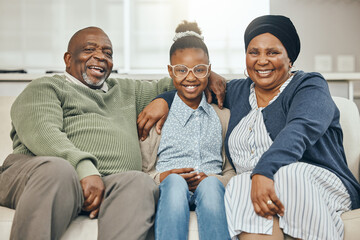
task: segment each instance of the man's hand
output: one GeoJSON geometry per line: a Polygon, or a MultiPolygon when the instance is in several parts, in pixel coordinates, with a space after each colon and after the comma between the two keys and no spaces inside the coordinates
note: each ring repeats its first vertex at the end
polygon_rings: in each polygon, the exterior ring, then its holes
{"type": "Polygon", "coordinates": [[[194,168],[181,168],[179,169],[174,169],[163,172],[160,175],[160,182],[162,182],[168,175],[173,174],[183,174],[182,176],[186,175],[186,174],[191,172],[194,171],[194,168]]]}
{"type": "Polygon", "coordinates": [[[205,93],[209,104],[210,103],[212,102],[212,96],[211,91],[215,94],[218,101],[218,105],[220,109],[222,109],[225,98],[226,88],[226,79],[223,77],[212,71],[209,77],[209,82],[207,88],[205,89],[205,93]]]}
{"type": "Polygon", "coordinates": [[[141,141],[145,140],[148,135],[149,131],[156,122],[156,130],[159,135],[161,133],[161,129],[167,117],[169,110],[168,104],[167,103],[164,99],[160,98],[153,100],[149,105],[145,107],[141,113],[139,115],[137,120],[138,130],[138,134],[141,141]]]}
{"type": "Polygon", "coordinates": [[[100,176],[94,175],[90,176],[88,176],[80,180],[81,185],[83,190],[84,200],[85,200],[83,205],[82,210],[86,212],[90,212],[89,217],[93,219],[93,218],[97,217],[100,207],[101,204],[103,200],[104,193],[105,187],[102,180],[100,176]]]}
{"type": "Polygon", "coordinates": [[[264,176],[259,174],[255,174],[252,178],[251,195],[251,199],[256,213],[261,216],[272,220],[272,216],[278,214],[283,217],[284,211],[284,207],[283,205],[277,196],[275,192],[274,184],[273,180],[270,179],[264,176]]]}
{"type": "Polygon", "coordinates": [[[190,191],[195,192],[195,191],[197,187],[200,183],[203,180],[207,177],[208,177],[204,172],[196,173],[195,171],[196,175],[192,175],[188,174],[189,175],[187,179],[185,175],[184,177],[188,184],[189,188],[190,191]]]}

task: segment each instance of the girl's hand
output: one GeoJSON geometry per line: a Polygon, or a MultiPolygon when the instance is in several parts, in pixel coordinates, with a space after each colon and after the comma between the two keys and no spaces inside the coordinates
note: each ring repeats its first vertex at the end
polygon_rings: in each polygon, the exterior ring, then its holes
{"type": "Polygon", "coordinates": [[[190,191],[194,192],[199,184],[203,180],[207,177],[209,177],[203,172],[199,172],[201,173],[193,172],[195,173],[188,174],[186,174],[190,176],[189,177],[184,179],[187,181],[189,188],[190,191]],[[194,174],[196,175],[193,175],[194,174]]]}
{"type": "Polygon", "coordinates": [[[160,182],[161,182],[169,175],[174,173],[175,174],[182,174],[182,176],[185,175],[189,175],[187,174],[195,170],[193,169],[195,168],[181,168],[179,169],[174,169],[163,172],[160,175],[160,182]]]}

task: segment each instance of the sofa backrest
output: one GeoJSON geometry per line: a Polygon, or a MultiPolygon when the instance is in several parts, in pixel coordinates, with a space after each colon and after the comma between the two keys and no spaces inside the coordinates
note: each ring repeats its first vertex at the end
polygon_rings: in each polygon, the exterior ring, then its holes
{"type": "MultiPolygon", "coordinates": [[[[340,111],[340,123],[342,127],[344,135],[343,143],[347,160],[349,167],[354,175],[359,180],[360,147],[360,121],[359,112],[357,107],[354,102],[344,98],[338,97],[333,97],[334,100],[340,111]]],[[[0,166],[8,154],[12,153],[12,143],[10,137],[11,124],[10,113],[10,108],[16,97],[12,96],[0,96],[0,114],[1,118],[0,131],[0,166]]]]}
{"type": "Polygon", "coordinates": [[[340,122],[343,132],[343,143],[347,160],[348,165],[350,169],[354,175],[357,179],[359,181],[360,144],[360,120],[358,108],[354,102],[345,98],[339,97],[333,97],[333,99],[340,111],[340,122]]]}

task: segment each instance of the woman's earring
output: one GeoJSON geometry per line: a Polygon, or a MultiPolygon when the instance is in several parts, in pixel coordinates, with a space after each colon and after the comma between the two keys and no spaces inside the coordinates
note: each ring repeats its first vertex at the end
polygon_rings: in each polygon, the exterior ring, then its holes
{"type": "Polygon", "coordinates": [[[291,64],[289,65],[288,76],[290,77],[297,71],[293,69],[294,67],[295,66],[291,64]]]}
{"type": "Polygon", "coordinates": [[[244,74],[247,79],[249,76],[247,72],[247,71],[246,67],[244,70],[244,74]]]}

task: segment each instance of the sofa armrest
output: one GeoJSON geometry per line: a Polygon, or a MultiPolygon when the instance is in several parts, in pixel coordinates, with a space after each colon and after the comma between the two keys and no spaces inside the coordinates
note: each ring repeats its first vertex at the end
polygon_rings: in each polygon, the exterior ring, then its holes
{"type": "Polygon", "coordinates": [[[348,165],[357,180],[359,181],[359,173],[360,151],[360,120],[358,108],[354,102],[348,99],[340,97],[333,97],[333,99],[340,111],[340,124],[342,128],[343,132],[343,143],[346,157],[348,165]]]}

